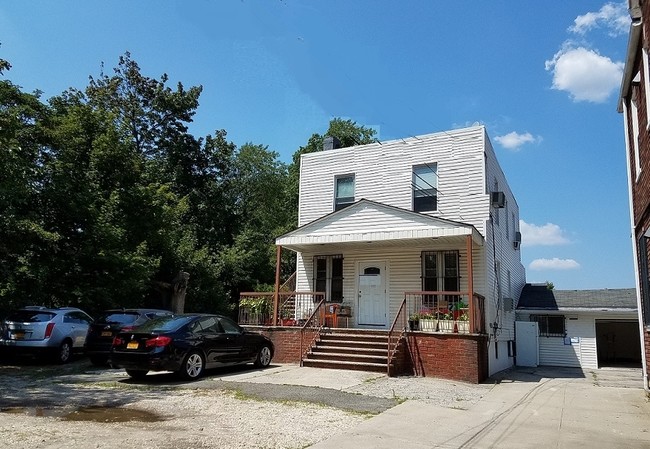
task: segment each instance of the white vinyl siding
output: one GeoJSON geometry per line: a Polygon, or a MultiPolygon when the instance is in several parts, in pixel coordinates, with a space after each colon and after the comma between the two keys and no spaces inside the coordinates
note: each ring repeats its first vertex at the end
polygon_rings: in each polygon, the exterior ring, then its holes
{"type": "Polygon", "coordinates": [[[344,173],[355,173],[355,200],[366,199],[408,210],[412,210],[412,167],[437,162],[438,186],[439,195],[437,211],[428,214],[474,225],[482,234],[484,230],[484,221],[488,208],[484,186],[484,162],[483,157],[484,127],[474,127],[412,138],[306,154],[301,157],[299,216],[299,226],[304,225],[331,212],[331,194],[334,190],[335,176],[344,173]]]}
{"type": "MultiPolygon", "coordinates": [[[[459,250],[459,262],[461,275],[460,284],[460,291],[467,291],[467,255],[465,250],[450,246],[439,246],[420,248],[416,247],[403,249],[397,248],[386,248],[382,250],[372,251],[354,250],[346,251],[343,255],[343,304],[351,306],[353,310],[353,317],[356,321],[356,313],[358,297],[358,266],[360,262],[371,262],[380,261],[387,263],[386,285],[389,304],[387,322],[389,326],[392,322],[404,297],[404,291],[421,291],[421,252],[433,249],[438,251],[451,250],[459,250]]],[[[300,275],[297,278],[297,291],[312,291],[312,280],[300,275]]],[[[305,272],[311,273],[313,269],[313,255],[303,253],[302,257],[305,272]]],[[[475,258],[474,281],[481,281],[484,276],[484,271],[475,258]]],[[[477,257],[478,253],[474,251],[473,257],[477,257]]],[[[486,292],[477,291],[482,295],[486,292]]]]}
{"type": "MultiPolygon", "coordinates": [[[[498,296],[494,267],[497,260],[503,273],[510,273],[510,292],[515,304],[525,283],[525,271],[512,241],[519,222],[519,207],[503,173],[483,126],[467,128],[396,140],[301,155],[299,226],[309,224],[332,212],[332,194],[335,190],[335,176],[354,172],[354,201],[364,199],[410,211],[413,205],[413,167],[435,163],[437,174],[437,209],[420,214],[472,225],[485,239],[482,246],[474,247],[474,291],[485,297],[486,331],[491,333],[489,353],[489,375],[512,366],[513,361],[506,351],[507,341],[514,339],[514,311],[505,310],[498,296]],[[491,223],[490,213],[498,210],[490,206],[490,193],[495,181],[506,198],[508,209],[498,226],[491,223]],[[499,358],[494,354],[497,341],[499,345],[499,358]]],[[[365,261],[385,261],[387,265],[387,287],[389,299],[389,309],[387,323],[391,323],[406,291],[419,291],[421,287],[420,251],[460,250],[461,291],[467,290],[467,262],[465,241],[448,236],[436,239],[430,246],[424,247],[414,241],[418,227],[427,225],[411,218],[408,228],[401,229],[405,222],[403,216],[377,213],[370,208],[362,214],[346,215],[346,209],[320,221],[299,244],[309,249],[309,236],[320,236],[326,244],[312,250],[320,254],[344,254],[344,303],[356,307],[358,291],[357,263],[365,261]],[[346,244],[341,236],[347,233],[356,233],[355,239],[346,244]],[[396,246],[390,239],[400,239],[409,245],[396,246]],[[373,243],[364,248],[362,239],[373,243]]],[[[310,290],[313,254],[310,247],[309,252],[298,258],[298,290],[310,290]]]]}

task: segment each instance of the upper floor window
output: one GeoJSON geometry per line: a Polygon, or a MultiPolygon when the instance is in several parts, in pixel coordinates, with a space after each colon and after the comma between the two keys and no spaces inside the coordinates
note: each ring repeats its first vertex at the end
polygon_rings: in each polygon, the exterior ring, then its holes
{"type": "Polygon", "coordinates": [[[505,220],[505,224],[506,230],[505,228],[506,238],[509,242],[510,234],[510,229],[508,217],[508,203],[506,200],[505,205],[505,217],[504,222],[505,220]]]}
{"type": "Polygon", "coordinates": [[[431,211],[437,211],[437,164],[433,163],[413,167],[412,181],[413,197],[413,210],[416,212],[431,211]]]}
{"type": "Polygon", "coordinates": [[[334,210],[340,210],[354,203],[355,179],[354,175],[336,176],[335,183],[335,199],[334,210]]]}
{"type": "MultiPolygon", "coordinates": [[[[650,106],[650,66],[648,50],[644,48],[642,51],[643,59],[643,71],[645,99],[645,104],[650,106]]],[[[646,129],[650,129],[650,107],[646,107],[646,129]]]]}

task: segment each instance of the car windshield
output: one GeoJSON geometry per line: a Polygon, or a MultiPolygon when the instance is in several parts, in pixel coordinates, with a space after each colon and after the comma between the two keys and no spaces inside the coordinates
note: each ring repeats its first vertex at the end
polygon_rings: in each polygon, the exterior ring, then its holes
{"type": "Polygon", "coordinates": [[[137,328],[137,332],[149,332],[153,333],[172,332],[177,330],[191,321],[196,317],[194,316],[167,316],[156,318],[145,323],[137,328]]]}
{"type": "Polygon", "coordinates": [[[31,310],[21,310],[12,313],[7,317],[6,321],[13,322],[31,323],[46,322],[50,321],[56,314],[51,312],[47,312],[31,310]]]}
{"type": "Polygon", "coordinates": [[[100,323],[119,324],[129,324],[135,322],[139,317],[138,313],[134,312],[111,312],[101,315],[96,321],[100,323]]]}

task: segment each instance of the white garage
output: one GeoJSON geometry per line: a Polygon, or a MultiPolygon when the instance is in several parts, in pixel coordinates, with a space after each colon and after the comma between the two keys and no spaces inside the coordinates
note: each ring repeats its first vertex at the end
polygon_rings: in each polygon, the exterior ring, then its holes
{"type": "Polygon", "coordinates": [[[641,366],[641,349],[635,289],[569,290],[560,290],[548,289],[546,284],[526,284],[520,297],[516,313],[516,364],[520,366],[536,366],[540,365],[591,368],[597,368],[605,366],[641,366]]]}

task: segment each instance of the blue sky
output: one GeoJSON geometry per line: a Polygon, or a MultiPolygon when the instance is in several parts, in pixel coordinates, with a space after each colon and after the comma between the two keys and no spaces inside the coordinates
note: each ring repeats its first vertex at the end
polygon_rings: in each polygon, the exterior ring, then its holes
{"type": "Polygon", "coordinates": [[[376,0],[305,0],[67,1],[5,0],[0,6],[0,56],[14,66],[4,77],[28,90],[42,89],[45,99],[70,87],[85,88],[89,75],[98,76],[103,61],[108,74],[125,51],[130,51],[146,76],[157,77],[166,72],[171,81],[205,88],[191,130],[197,137],[223,128],[238,146],[248,142],[267,145],[285,161],[315,132],[324,133],[331,118],[342,117],[376,129],[381,140],[431,133],[478,123],[485,124],[503,169],[520,206],[523,261],[529,282],[553,282],[557,289],[632,288],[634,284],[622,116],[615,112],[630,26],[625,2],[573,1],[544,2],[495,0],[488,2],[411,0],[407,2],[376,0]]]}

